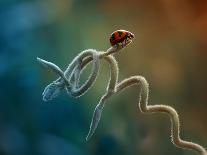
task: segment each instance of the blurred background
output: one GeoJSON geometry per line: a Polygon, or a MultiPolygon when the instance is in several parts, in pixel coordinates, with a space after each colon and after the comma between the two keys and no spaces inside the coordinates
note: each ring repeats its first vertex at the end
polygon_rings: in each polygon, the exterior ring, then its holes
{"type": "MultiPolygon", "coordinates": [[[[55,63],[64,70],[67,66],[78,53],[85,49],[91,48],[99,50],[105,50],[110,47],[109,37],[112,32],[118,29],[126,29],[136,34],[133,43],[116,56],[120,69],[120,80],[133,75],[143,75],[150,84],[150,104],[165,104],[173,106],[180,113],[181,127],[181,137],[186,140],[196,142],[207,148],[207,97],[206,93],[207,81],[207,0],[201,0],[124,0],[0,0],[0,78],[1,82],[0,95],[0,155],[113,155],[117,154],[126,155],[163,155],[167,154],[188,155],[195,155],[195,152],[179,149],[173,146],[170,140],[170,125],[169,118],[164,115],[142,115],[138,108],[138,96],[139,88],[135,87],[126,90],[120,94],[114,96],[107,101],[108,103],[104,110],[101,121],[95,134],[89,142],[85,142],[85,137],[88,131],[93,111],[100,98],[104,94],[109,74],[107,62],[102,62],[100,74],[93,88],[80,98],[72,98],[64,92],[54,100],[46,103],[42,101],[42,92],[45,86],[58,77],[40,65],[36,61],[37,56],[55,63]]],[[[90,73],[90,64],[81,78],[85,80],[90,73]]]]}

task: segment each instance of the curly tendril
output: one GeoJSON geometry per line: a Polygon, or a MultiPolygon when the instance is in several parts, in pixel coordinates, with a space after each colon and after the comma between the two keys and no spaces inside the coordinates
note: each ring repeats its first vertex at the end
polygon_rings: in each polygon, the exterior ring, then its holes
{"type": "Polygon", "coordinates": [[[180,123],[178,114],[176,110],[170,106],[164,105],[148,105],[149,85],[145,78],[141,76],[134,76],[130,77],[118,82],[118,74],[119,70],[117,62],[113,55],[117,53],[132,42],[128,37],[126,42],[126,39],[123,45],[123,43],[116,44],[108,49],[106,52],[101,51],[97,51],[93,49],[84,50],[77,56],[73,60],[68,66],[64,72],[55,64],[39,58],[37,58],[38,62],[44,66],[50,69],[60,77],[45,87],[43,94],[43,101],[48,101],[53,99],[59,95],[64,89],[69,94],[74,97],[79,97],[88,91],[93,85],[97,78],[100,66],[100,60],[103,59],[107,61],[109,65],[110,72],[110,76],[108,81],[108,85],[105,93],[101,98],[94,111],[89,131],[86,138],[87,142],[91,138],[95,131],[101,118],[101,115],[105,105],[107,99],[113,95],[122,91],[131,86],[136,85],[141,85],[141,91],[139,97],[139,108],[142,113],[162,113],[166,114],[170,117],[171,123],[171,138],[172,142],[175,146],[183,149],[187,149],[195,151],[201,155],[207,155],[205,148],[200,145],[196,143],[185,141],[180,138],[180,123]],[[80,84],[80,76],[82,72],[91,61],[92,65],[91,73],[85,83],[80,84]]]}

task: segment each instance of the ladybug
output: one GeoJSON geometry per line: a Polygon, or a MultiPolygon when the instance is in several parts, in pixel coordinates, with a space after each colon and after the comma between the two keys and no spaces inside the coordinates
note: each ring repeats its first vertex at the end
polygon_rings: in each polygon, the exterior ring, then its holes
{"type": "Polygon", "coordinates": [[[131,41],[134,37],[134,33],[133,35],[131,32],[124,30],[117,30],[113,32],[110,37],[110,42],[112,46],[121,44],[123,46],[124,46],[131,42],[131,41]]]}

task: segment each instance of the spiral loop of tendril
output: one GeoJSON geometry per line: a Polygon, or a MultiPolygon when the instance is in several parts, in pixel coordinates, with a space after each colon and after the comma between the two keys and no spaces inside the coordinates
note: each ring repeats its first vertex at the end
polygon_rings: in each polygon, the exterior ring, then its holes
{"type": "Polygon", "coordinates": [[[101,118],[101,115],[105,105],[106,100],[113,95],[133,85],[137,84],[141,86],[141,90],[139,98],[139,108],[141,112],[146,113],[162,113],[166,114],[170,117],[171,123],[171,140],[174,145],[183,149],[188,149],[193,150],[197,152],[201,155],[207,155],[205,148],[200,145],[196,143],[185,141],[180,138],[180,124],[179,117],[175,109],[170,106],[164,105],[148,105],[149,85],[145,78],[141,76],[133,76],[125,79],[118,83],[118,74],[119,68],[116,59],[112,55],[120,51],[124,47],[119,45],[110,47],[106,52],[97,51],[93,49],[89,49],[82,52],[76,57],[72,61],[64,72],[55,64],[44,60],[37,57],[38,62],[39,62],[50,69],[60,77],[45,87],[43,94],[43,100],[47,101],[51,100],[59,95],[61,91],[65,89],[71,96],[75,97],[79,97],[88,91],[92,86],[96,80],[96,78],[98,75],[100,64],[100,59],[104,59],[108,62],[110,70],[110,76],[106,90],[106,92],[101,98],[94,111],[89,131],[86,140],[89,140],[95,132],[96,129],[101,118]],[[80,84],[80,77],[81,73],[85,68],[92,60],[92,68],[91,73],[85,83],[80,84]]]}

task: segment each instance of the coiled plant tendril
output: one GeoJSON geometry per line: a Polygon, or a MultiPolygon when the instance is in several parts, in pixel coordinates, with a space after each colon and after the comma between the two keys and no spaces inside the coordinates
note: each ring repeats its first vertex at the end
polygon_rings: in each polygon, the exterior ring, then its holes
{"type": "Polygon", "coordinates": [[[145,78],[141,76],[134,76],[130,77],[118,82],[118,71],[119,71],[117,62],[113,55],[113,54],[117,53],[131,43],[133,38],[126,38],[118,43],[112,46],[105,52],[101,51],[97,51],[93,49],[84,50],[77,56],[72,61],[64,72],[55,64],[42,59],[38,58],[37,59],[42,65],[50,69],[60,77],[45,87],[43,94],[43,100],[47,101],[51,100],[56,97],[60,94],[62,90],[66,90],[68,94],[74,97],[79,97],[88,91],[92,86],[96,80],[96,78],[98,75],[100,64],[100,60],[103,59],[107,61],[109,65],[110,71],[110,76],[106,90],[105,94],[101,98],[94,111],[89,131],[86,140],[90,139],[94,133],[97,127],[101,117],[101,114],[105,105],[106,100],[113,95],[131,86],[136,84],[141,86],[141,90],[139,98],[139,108],[141,112],[146,113],[162,113],[166,114],[170,117],[171,123],[171,139],[173,144],[178,147],[184,149],[188,149],[193,150],[202,155],[207,155],[205,148],[200,145],[196,143],[185,141],[180,138],[180,123],[178,115],[175,109],[170,106],[164,105],[148,105],[149,85],[145,78]],[[92,62],[92,68],[91,73],[85,83],[81,85],[79,83],[81,73],[90,62],[92,62]]]}

